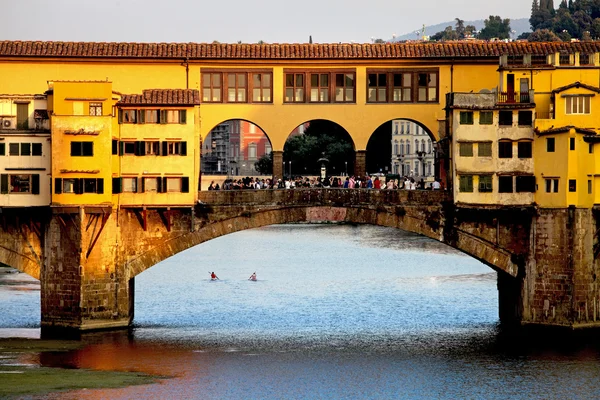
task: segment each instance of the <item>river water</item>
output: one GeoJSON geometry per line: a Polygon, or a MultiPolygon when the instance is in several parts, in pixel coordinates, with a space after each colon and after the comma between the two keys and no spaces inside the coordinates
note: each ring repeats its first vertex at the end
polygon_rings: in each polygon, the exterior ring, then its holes
{"type": "MultiPolygon", "coordinates": [[[[498,324],[496,273],[479,262],[432,240],[393,229],[368,226],[328,225],[280,225],[231,234],[194,247],[155,266],[136,277],[135,326],[130,332],[86,334],[84,349],[66,353],[44,353],[33,359],[45,366],[137,371],[172,377],[151,385],[115,389],[89,390],[47,396],[51,398],[112,399],[150,398],[221,399],[278,399],[515,398],[600,398],[600,333],[575,340],[560,337],[505,334],[498,324]],[[215,271],[220,280],[209,281],[209,271],[215,271]],[[259,279],[255,283],[247,279],[255,270],[259,279]]],[[[4,285],[0,287],[0,336],[35,336],[39,334],[39,285],[20,274],[5,274],[4,285]]]]}

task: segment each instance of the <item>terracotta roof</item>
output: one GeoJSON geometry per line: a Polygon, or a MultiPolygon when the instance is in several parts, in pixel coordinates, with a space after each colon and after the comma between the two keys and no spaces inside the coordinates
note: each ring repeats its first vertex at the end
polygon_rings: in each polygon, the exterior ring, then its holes
{"type": "Polygon", "coordinates": [[[552,134],[564,133],[568,133],[572,128],[578,133],[589,135],[596,135],[596,133],[593,129],[576,127],[572,125],[565,126],[556,128],[552,127],[544,131],[540,131],[536,128],[534,131],[540,136],[552,134]]]}
{"type": "Polygon", "coordinates": [[[600,88],[582,83],[578,81],[567,85],[553,89],[552,93],[558,93],[571,88],[576,87],[574,88],[579,88],[581,87],[597,93],[600,93],[600,88]]]}
{"type": "Polygon", "coordinates": [[[376,44],[256,44],[184,43],[63,42],[19,41],[0,41],[0,57],[67,57],[124,58],[201,59],[364,59],[433,58],[494,57],[502,55],[546,55],[558,52],[565,54],[578,52],[591,54],[600,51],[600,41],[564,42],[533,42],[521,41],[511,42],[465,41],[443,42],[415,42],[376,44]]]}
{"type": "Polygon", "coordinates": [[[144,90],[142,94],[123,94],[118,104],[139,105],[199,105],[200,103],[199,91],[194,89],[150,89],[144,90]]]}

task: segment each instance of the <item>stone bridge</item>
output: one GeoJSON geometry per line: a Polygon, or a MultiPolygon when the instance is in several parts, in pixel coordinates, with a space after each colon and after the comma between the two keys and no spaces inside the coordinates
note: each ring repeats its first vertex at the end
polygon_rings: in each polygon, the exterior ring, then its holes
{"type": "Polygon", "coordinates": [[[238,231],[275,224],[327,222],[376,225],[396,228],[426,236],[455,248],[481,261],[498,272],[499,311],[501,322],[510,323],[556,325],[571,327],[593,326],[600,317],[600,311],[593,246],[596,219],[591,210],[546,210],[533,207],[467,208],[454,205],[450,193],[443,191],[396,191],[360,189],[296,189],[290,190],[200,191],[198,205],[188,208],[166,208],[58,207],[1,210],[0,262],[21,270],[41,280],[42,327],[44,332],[117,328],[129,326],[133,318],[134,276],[163,260],[184,250],[217,237],[238,231]]]}

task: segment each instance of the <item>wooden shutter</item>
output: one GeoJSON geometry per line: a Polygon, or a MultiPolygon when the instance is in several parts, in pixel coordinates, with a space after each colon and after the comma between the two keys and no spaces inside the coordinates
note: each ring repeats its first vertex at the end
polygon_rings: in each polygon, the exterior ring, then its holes
{"type": "Polygon", "coordinates": [[[112,180],[112,193],[115,194],[120,194],[122,191],[122,178],[118,177],[113,177],[112,180]]]}
{"type": "Polygon", "coordinates": [[[62,192],[62,179],[60,178],[55,178],[55,185],[54,190],[55,194],[61,194],[62,192]]]}
{"type": "Polygon", "coordinates": [[[6,148],[5,143],[0,143],[0,156],[4,156],[6,151],[5,148],[6,148]]]}
{"type": "Polygon", "coordinates": [[[145,123],[145,110],[137,110],[138,118],[137,117],[138,123],[143,124],[145,123]]]}
{"type": "Polygon", "coordinates": [[[33,174],[31,177],[31,181],[32,187],[31,185],[32,193],[33,194],[40,194],[40,179],[39,174],[33,174]]]}
{"type": "Polygon", "coordinates": [[[164,193],[168,192],[167,183],[167,179],[168,178],[164,177],[162,179],[162,188],[164,193]]]}
{"type": "Polygon", "coordinates": [[[141,191],[139,192],[144,193],[145,191],[145,179],[144,177],[140,177],[139,180],[139,186],[141,189],[141,191]]]}
{"type": "Polygon", "coordinates": [[[120,143],[119,141],[119,155],[123,156],[124,152],[125,143],[121,141],[120,143]]]}
{"type": "Polygon", "coordinates": [[[96,193],[99,194],[103,194],[104,192],[104,179],[102,178],[97,178],[96,187],[96,193]]]}
{"type": "Polygon", "coordinates": [[[165,142],[161,142],[162,151],[161,154],[163,156],[167,156],[168,154],[168,142],[164,141],[165,142]]]}
{"type": "Polygon", "coordinates": [[[112,141],[112,155],[118,155],[119,143],[119,141],[114,139],[112,141]]]}
{"type": "Polygon", "coordinates": [[[138,141],[137,143],[138,151],[138,155],[140,156],[144,156],[145,154],[146,147],[145,146],[145,142],[143,141],[138,141]]]}
{"type": "Polygon", "coordinates": [[[179,110],[179,123],[182,124],[186,124],[187,114],[187,110],[179,110]]]}
{"type": "Polygon", "coordinates": [[[157,193],[161,193],[163,192],[162,189],[162,178],[160,177],[155,178],[157,179],[157,193]]]}
{"type": "Polygon", "coordinates": [[[1,174],[0,177],[0,193],[5,194],[9,193],[8,192],[8,174],[1,174]]]}
{"type": "Polygon", "coordinates": [[[118,123],[121,124],[123,123],[123,111],[122,109],[118,109],[118,123]]]}
{"type": "Polygon", "coordinates": [[[182,177],[181,180],[181,192],[184,193],[189,193],[189,177],[182,177]]]}
{"type": "Polygon", "coordinates": [[[138,156],[140,155],[139,152],[139,146],[140,148],[139,143],[141,142],[137,141],[133,143],[134,145],[134,155],[138,156]]]}
{"type": "Polygon", "coordinates": [[[83,182],[82,178],[76,178],[78,179],[74,179],[74,193],[77,194],[82,194],[83,192],[83,182]]]}
{"type": "Polygon", "coordinates": [[[187,143],[188,142],[185,141],[181,142],[181,150],[180,155],[185,156],[187,155],[187,143]]]}
{"type": "Polygon", "coordinates": [[[165,110],[160,110],[159,115],[159,123],[162,124],[166,124],[167,122],[167,111],[165,110]]]}

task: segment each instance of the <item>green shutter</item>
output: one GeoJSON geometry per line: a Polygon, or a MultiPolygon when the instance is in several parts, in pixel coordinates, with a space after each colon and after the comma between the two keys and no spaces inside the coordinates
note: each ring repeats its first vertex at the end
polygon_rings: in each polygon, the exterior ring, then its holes
{"type": "Polygon", "coordinates": [[[39,174],[33,174],[32,177],[32,185],[31,190],[32,188],[32,194],[40,194],[40,179],[39,174]]]}
{"type": "Polygon", "coordinates": [[[162,179],[162,185],[163,193],[166,193],[168,191],[167,188],[167,179],[168,178],[164,177],[162,179]]]}
{"type": "Polygon", "coordinates": [[[181,151],[180,155],[185,156],[187,156],[187,143],[188,142],[185,141],[181,142],[181,151]]]}
{"type": "Polygon", "coordinates": [[[5,156],[6,148],[6,147],[5,143],[0,143],[0,156],[5,156]]]}
{"type": "Polygon", "coordinates": [[[143,110],[137,110],[138,118],[137,117],[138,123],[143,124],[145,123],[145,111],[143,110]]]}
{"type": "Polygon", "coordinates": [[[138,141],[137,143],[138,151],[138,155],[140,156],[144,156],[145,154],[145,142],[143,141],[138,141]]]}
{"type": "Polygon", "coordinates": [[[103,194],[104,192],[104,179],[102,178],[98,178],[96,184],[96,193],[99,194],[103,194]]]}
{"type": "Polygon", "coordinates": [[[166,124],[167,122],[167,111],[165,110],[160,110],[159,115],[160,123],[162,124],[166,124]]]}
{"type": "Polygon", "coordinates": [[[54,190],[55,194],[61,194],[62,192],[62,179],[60,178],[55,178],[55,185],[54,190]]]}
{"type": "Polygon", "coordinates": [[[122,178],[118,177],[113,177],[112,180],[112,193],[114,194],[118,194],[122,192],[122,178]]]}
{"type": "Polygon", "coordinates": [[[187,110],[180,110],[179,113],[179,123],[182,124],[186,124],[187,116],[187,110]]]}
{"type": "Polygon", "coordinates": [[[162,151],[161,154],[163,156],[167,156],[168,154],[168,142],[164,141],[165,142],[161,142],[162,151]]]}
{"type": "Polygon", "coordinates": [[[118,109],[118,123],[121,124],[123,123],[123,111],[122,109],[118,109]]]}
{"type": "Polygon", "coordinates": [[[184,193],[189,193],[189,177],[182,177],[181,186],[181,192],[184,193]]]}
{"type": "Polygon", "coordinates": [[[135,141],[137,142],[134,142],[134,155],[138,156],[140,155],[139,152],[139,141],[135,141]]]}
{"type": "Polygon", "coordinates": [[[119,141],[119,155],[123,156],[124,152],[125,143],[121,141],[120,143],[119,141]]]}
{"type": "Polygon", "coordinates": [[[139,186],[141,189],[141,191],[139,192],[144,193],[145,191],[145,181],[144,177],[140,177],[139,180],[139,186]]]}
{"type": "Polygon", "coordinates": [[[81,178],[76,178],[78,179],[74,179],[74,193],[77,194],[82,194],[83,192],[83,179],[81,178]]]}
{"type": "Polygon", "coordinates": [[[112,155],[118,155],[118,152],[119,144],[118,140],[113,139],[112,142],[112,155]]]}
{"type": "Polygon", "coordinates": [[[161,193],[163,192],[162,189],[162,178],[160,177],[155,178],[157,179],[157,193],[161,193]]]}
{"type": "Polygon", "coordinates": [[[6,174],[1,174],[0,177],[0,193],[5,194],[9,193],[8,192],[8,175],[6,174]]]}

